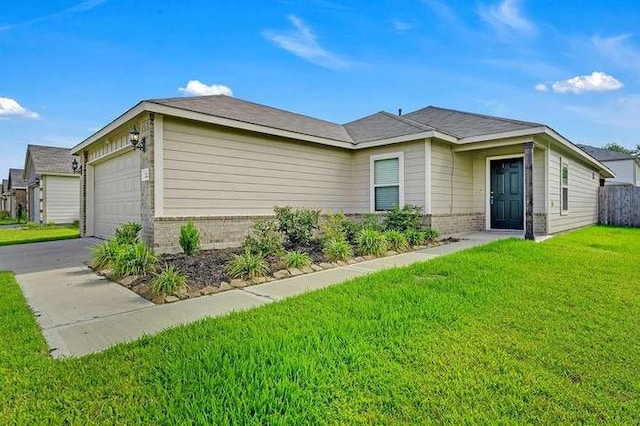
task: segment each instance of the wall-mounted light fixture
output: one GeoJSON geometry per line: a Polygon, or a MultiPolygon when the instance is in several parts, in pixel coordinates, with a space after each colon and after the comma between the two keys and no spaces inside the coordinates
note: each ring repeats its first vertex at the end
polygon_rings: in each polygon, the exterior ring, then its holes
{"type": "Polygon", "coordinates": [[[40,185],[40,178],[38,177],[36,177],[34,181],[35,185],[38,186],[40,185]]]}
{"type": "Polygon", "coordinates": [[[130,133],[130,142],[134,149],[138,149],[143,152],[147,151],[146,150],[146,139],[144,136],[141,140],[140,138],[140,134],[139,132],[134,125],[130,133]]]}
{"type": "Polygon", "coordinates": [[[80,174],[82,174],[83,170],[83,168],[81,164],[80,167],[76,159],[74,158],[72,162],[72,167],[73,173],[80,174]]]}

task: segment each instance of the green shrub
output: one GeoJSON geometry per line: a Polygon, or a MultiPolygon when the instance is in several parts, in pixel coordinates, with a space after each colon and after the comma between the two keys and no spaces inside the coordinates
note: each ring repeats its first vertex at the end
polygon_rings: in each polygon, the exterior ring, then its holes
{"type": "Polygon", "coordinates": [[[298,268],[308,267],[312,262],[311,257],[307,253],[296,251],[290,251],[285,253],[283,260],[287,268],[298,268]]]}
{"type": "Polygon", "coordinates": [[[257,277],[266,275],[269,271],[267,263],[263,256],[259,253],[253,253],[246,249],[245,252],[238,255],[234,255],[233,259],[229,261],[226,268],[227,272],[232,278],[251,279],[257,277]]]}
{"type": "Polygon", "coordinates": [[[353,251],[351,245],[347,241],[343,240],[325,240],[323,246],[323,252],[329,261],[335,262],[336,261],[345,261],[353,256],[353,251]]]}
{"type": "Polygon", "coordinates": [[[337,240],[354,241],[358,231],[361,229],[361,225],[350,219],[342,212],[336,212],[338,213],[329,214],[322,223],[320,228],[321,230],[321,237],[322,241],[337,240]]]}
{"type": "Polygon", "coordinates": [[[408,230],[404,232],[405,237],[409,245],[414,246],[418,245],[422,245],[425,243],[423,231],[417,230],[408,230]]]}
{"type": "Polygon", "coordinates": [[[391,211],[387,212],[384,219],[384,230],[396,230],[402,232],[409,230],[418,230],[421,228],[422,220],[422,207],[407,204],[402,208],[395,204],[391,211]]]}
{"type": "Polygon", "coordinates": [[[79,220],[78,221],[77,219],[73,221],[72,224],[73,227],[79,228],[80,223],[79,220]]]}
{"type": "Polygon", "coordinates": [[[7,220],[11,217],[10,216],[8,211],[0,211],[0,220],[7,220]]]}
{"type": "Polygon", "coordinates": [[[114,240],[107,240],[94,247],[92,251],[93,264],[96,269],[112,268],[117,254],[121,246],[114,240]]]}
{"type": "Polygon", "coordinates": [[[177,271],[173,265],[165,266],[161,272],[154,277],[150,284],[150,289],[153,295],[158,295],[175,294],[186,286],[187,277],[177,271]]]}
{"type": "Polygon", "coordinates": [[[281,207],[275,206],[274,210],[279,226],[279,230],[283,232],[291,243],[296,244],[306,244],[312,241],[315,228],[317,229],[320,212],[320,210],[306,209],[294,209],[289,206],[281,207]]]}
{"type": "Polygon", "coordinates": [[[146,246],[143,242],[139,241],[132,244],[128,244],[120,245],[117,251],[112,267],[112,274],[117,279],[128,276],[137,275],[143,275],[152,271],[157,261],[157,256],[150,250],[146,246]]]}
{"type": "Polygon", "coordinates": [[[356,240],[358,245],[358,249],[361,254],[378,256],[384,254],[388,248],[385,236],[382,232],[372,229],[363,229],[358,234],[356,240]]]}
{"type": "Polygon", "coordinates": [[[199,249],[200,245],[200,236],[198,230],[193,223],[190,221],[181,227],[180,232],[179,243],[184,253],[188,256],[193,256],[195,252],[199,249]]]}
{"type": "Polygon", "coordinates": [[[120,245],[133,244],[138,242],[138,235],[142,228],[141,224],[133,222],[122,224],[122,225],[116,229],[115,235],[115,239],[120,245]]]}
{"type": "Polygon", "coordinates": [[[362,215],[361,225],[360,228],[363,229],[369,229],[381,231],[382,229],[381,219],[380,215],[373,213],[367,213],[362,215]]]}
{"type": "Polygon", "coordinates": [[[433,229],[429,228],[427,228],[421,231],[423,240],[423,243],[433,242],[437,239],[439,235],[437,231],[433,229]]]}
{"type": "Polygon", "coordinates": [[[404,252],[408,250],[409,246],[406,236],[402,232],[395,230],[389,230],[384,232],[384,235],[387,242],[388,249],[398,252],[404,252]]]}
{"type": "Polygon", "coordinates": [[[284,250],[283,243],[283,236],[279,229],[278,221],[272,220],[258,220],[253,223],[252,230],[250,234],[245,239],[243,247],[251,253],[260,255],[264,257],[276,256],[280,256],[284,250]]]}

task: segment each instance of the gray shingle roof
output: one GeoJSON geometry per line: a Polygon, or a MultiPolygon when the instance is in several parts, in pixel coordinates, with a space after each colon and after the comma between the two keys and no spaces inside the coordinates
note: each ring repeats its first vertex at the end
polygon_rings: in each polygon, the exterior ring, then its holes
{"type": "Polygon", "coordinates": [[[8,188],[8,179],[3,179],[2,182],[2,188],[0,193],[4,193],[7,192],[8,188]]]}
{"type": "Polygon", "coordinates": [[[26,182],[23,177],[24,171],[23,169],[9,169],[9,181],[11,182],[11,186],[12,188],[21,187],[25,187],[27,186],[26,182]]]}
{"type": "Polygon", "coordinates": [[[372,141],[419,133],[434,130],[434,128],[426,125],[406,118],[382,111],[371,115],[345,124],[344,126],[352,137],[355,143],[372,141]]]}
{"type": "Polygon", "coordinates": [[[246,101],[223,95],[212,95],[210,96],[173,98],[148,100],[148,102],[164,105],[181,109],[239,121],[297,133],[345,142],[352,142],[347,130],[341,125],[291,112],[246,101]]]}
{"type": "Polygon", "coordinates": [[[509,119],[479,114],[458,111],[429,106],[427,107],[405,115],[404,117],[433,127],[445,133],[461,138],[478,136],[534,128],[544,126],[543,124],[509,119]]]}
{"type": "Polygon", "coordinates": [[[71,155],[68,148],[55,147],[35,145],[28,145],[27,151],[31,157],[36,174],[40,175],[50,173],[65,173],[69,174],[73,173],[71,164],[75,157],[71,155]]]}
{"type": "Polygon", "coordinates": [[[602,148],[590,146],[589,145],[577,144],[577,146],[590,155],[600,161],[624,160],[636,158],[631,155],[615,151],[609,150],[602,148]]]}

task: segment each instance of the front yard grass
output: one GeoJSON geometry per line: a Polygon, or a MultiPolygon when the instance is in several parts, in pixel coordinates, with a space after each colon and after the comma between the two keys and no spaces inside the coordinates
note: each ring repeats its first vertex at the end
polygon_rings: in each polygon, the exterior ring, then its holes
{"type": "Polygon", "coordinates": [[[48,225],[39,227],[25,227],[5,229],[0,229],[0,246],[38,242],[49,241],[78,238],[79,236],[79,228],[76,226],[55,226],[48,225]]]}
{"type": "Polygon", "coordinates": [[[185,326],[80,359],[53,361],[11,273],[0,273],[0,418],[9,423],[29,424],[54,423],[252,424],[393,423],[636,423],[640,417],[640,283],[639,271],[640,230],[594,227],[538,243],[521,240],[507,240],[408,267],[385,271],[254,310],[185,326]]]}

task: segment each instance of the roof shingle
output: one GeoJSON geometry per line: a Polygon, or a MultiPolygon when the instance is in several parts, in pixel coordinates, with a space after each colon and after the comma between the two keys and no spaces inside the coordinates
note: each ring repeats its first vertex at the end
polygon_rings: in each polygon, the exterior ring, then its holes
{"type": "Polygon", "coordinates": [[[632,155],[606,149],[582,144],[577,144],[577,146],[590,155],[600,161],[625,160],[632,159],[636,159],[632,155]]]}
{"type": "Polygon", "coordinates": [[[27,186],[27,184],[23,177],[24,171],[23,169],[9,169],[9,179],[12,188],[22,188],[27,186]]]}
{"type": "Polygon", "coordinates": [[[71,174],[73,173],[71,164],[75,157],[71,155],[68,148],[55,147],[35,145],[28,145],[28,153],[31,157],[36,174],[40,175],[50,173],[60,173],[71,174]]]}
{"type": "Polygon", "coordinates": [[[386,112],[382,111],[371,115],[345,124],[344,126],[352,137],[355,143],[372,141],[402,136],[434,130],[434,128],[418,122],[416,122],[401,116],[396,116],[386,112]]]}

